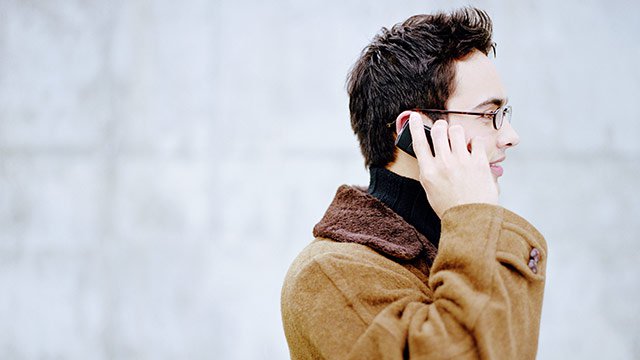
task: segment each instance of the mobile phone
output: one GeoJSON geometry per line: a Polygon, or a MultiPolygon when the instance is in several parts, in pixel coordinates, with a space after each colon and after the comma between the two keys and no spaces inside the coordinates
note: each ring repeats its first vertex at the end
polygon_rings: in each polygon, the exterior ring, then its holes
{"type": "MultiPolygon", "coordinates": [[[[411,134],[409,127],[409,121],[406,121],[399,134],[396,139],[395,145],[402,150],[413,157],[416,157],[415,153],[413,149],[413,142],[411,134]]],[[[435,154],[432,139],[430,133],[431,128],[428,126],[423,124],[424,129],[427,140],[432,153],[435,154]]]]}

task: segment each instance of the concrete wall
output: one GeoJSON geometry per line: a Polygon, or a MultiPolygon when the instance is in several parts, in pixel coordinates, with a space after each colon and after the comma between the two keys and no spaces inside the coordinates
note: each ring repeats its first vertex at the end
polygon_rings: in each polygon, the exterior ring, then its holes
{"type": "MultiPolygon", "coordinates": [[[[463,1],[302,1],[160,0],[66,1],[0,0],[0,359],[285,359],[287,351],[279,315],[279,290],[284,273],[299,250],[311,240],[311,229],[330,201],[338,184],[366,184],[368,178],[349,126],[344,80],[348,69],[376,31],[416,13],[464,5],[463,1]]],[[[540,1],[472,1],[493,14],[498,52],[496,62],[509,89],[522,144],[510,154],[502,184],[504,205],[531,220],[547,237],[551,251],[541,333],[539,359],[640,359],[640,221],[640,196],[637,189],[640,172],[640,80],[639,3],[632,1],[540,1]]]]}

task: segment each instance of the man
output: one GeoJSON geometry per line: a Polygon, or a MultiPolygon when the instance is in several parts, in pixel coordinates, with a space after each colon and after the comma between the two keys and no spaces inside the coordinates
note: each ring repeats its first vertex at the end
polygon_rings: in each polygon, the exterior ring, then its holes
{"type": "Polygon", "coordinates": [[[532,359],[536,356],[547,252],[545,240],[526,220],[498,205],[498,179],[502,174],[506,150],[518,144],[519,138],[510,123],[511,112],[503,85],[488,55],[493,48],[491,20],[485,12],[468,7],[449,14],[417,15],[381,33],[366,47],[350,73],[348,84],[352,125],[372,177],[368,189],[340,186],[332,204],[314,230],[315,240],[302,251],[289,270],[282,291],[282,313],[285,332],[292,359],[532,359]],[[394,145],[401,131],[411,131],[416,159],[394,145]],[[431,126],[432,152],[422,125],[431,126]]]}

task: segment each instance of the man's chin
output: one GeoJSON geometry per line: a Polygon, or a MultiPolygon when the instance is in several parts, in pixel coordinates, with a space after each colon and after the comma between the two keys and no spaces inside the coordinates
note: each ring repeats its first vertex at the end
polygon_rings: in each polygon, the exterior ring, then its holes
{"type": "Polygon", "coordinates": [[[500,189],[499,180],[498,182],[499,177],[495,175],[493,175],[493,179],[495,184],[496,184],[498,192],[499,193],[500,193],[500,189]]]}

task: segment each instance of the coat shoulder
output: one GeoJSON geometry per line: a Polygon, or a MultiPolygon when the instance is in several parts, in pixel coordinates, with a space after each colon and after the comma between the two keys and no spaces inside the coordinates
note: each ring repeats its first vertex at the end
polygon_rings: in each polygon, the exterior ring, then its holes
{"type": "Polygon", "coordinates": [[[291,265],[285,280],[285,285],[290,282],[295,282],[311,273],[321,273],[317,275],[326,276],[334,280],[344,274],[346,278],[353,278],[356,273],[388,271],[402,275],[411,276],[411,272],[404,266],[396,260],[391,259],[365,245],[354,243],[343,243],[324,238],[317,238],[303,249],[291,265]]]}
{"type": "Polygon", "coordinates": [[[375,298],[386,292],[393,292],[399,289],[412,289],[429,297],[431,292],[424,277],[418,276],[412,263],[403,264],[387,257],[364,245],[353,243],[344,243],[322,238],[318,238],[303,250],[293,262],[286,276],[282,290],[282,308],[299,306],[305,308],[309,307],[309,300],[323,304],[330,304],[339,299],[353,305],[363,302],[363,298],[375,298]]]}

